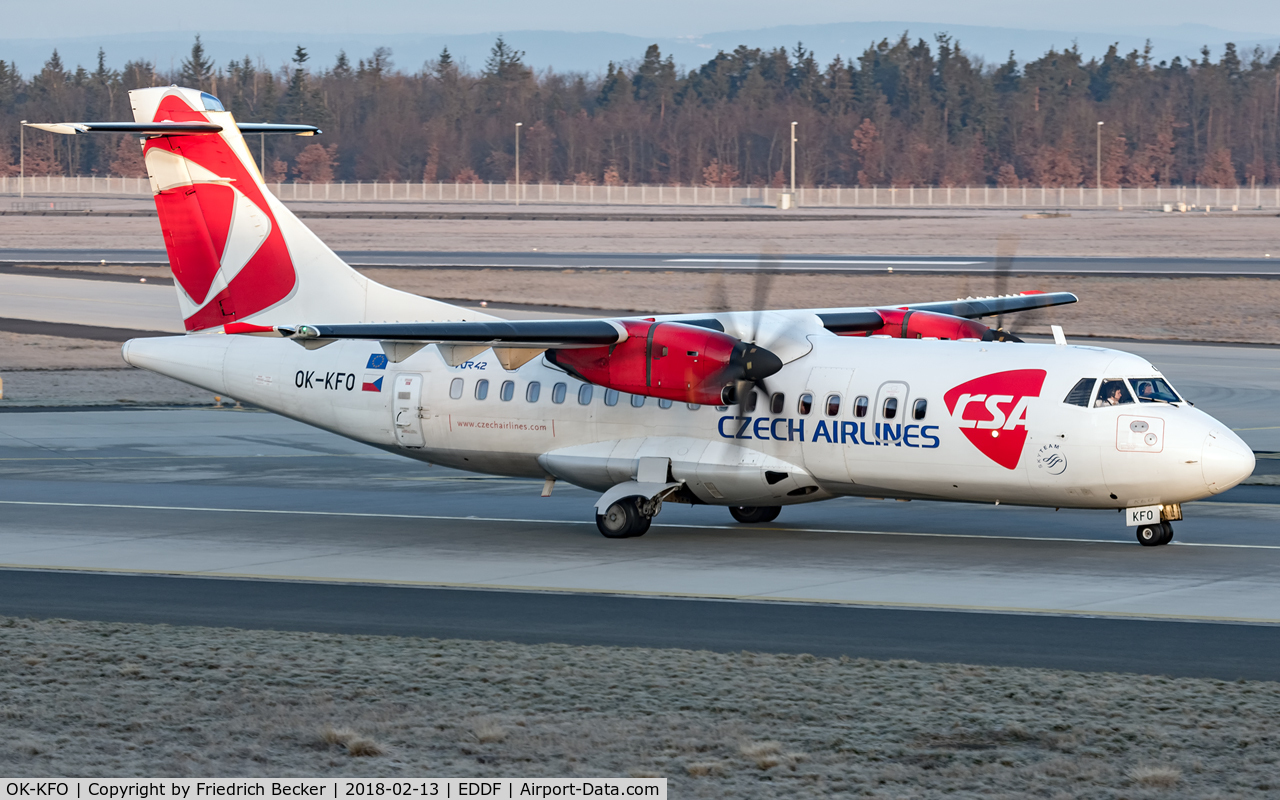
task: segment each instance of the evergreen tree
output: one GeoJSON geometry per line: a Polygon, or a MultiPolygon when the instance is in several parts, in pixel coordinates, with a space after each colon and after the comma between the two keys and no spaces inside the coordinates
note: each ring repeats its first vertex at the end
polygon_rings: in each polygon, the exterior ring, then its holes
{"type": "Polygon", "coordinates": [[[179,77],[181,85],[206,91],[212,90],[212,82],[215,74],[214,69],[215,65],[213,61],[207,58],[199,34],[197,34],[188,58],[182,61],[179,77]]]}

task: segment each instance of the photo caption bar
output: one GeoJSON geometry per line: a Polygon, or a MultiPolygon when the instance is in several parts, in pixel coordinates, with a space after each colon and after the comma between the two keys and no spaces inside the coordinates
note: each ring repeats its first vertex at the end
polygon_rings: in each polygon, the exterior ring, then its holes
{"type": "Polygon", "coordinates": [[[20,779],[0,778],[1,799],[24,798],[54,798],[70,800],[150,800],[154,798],[176,798],[180,800],[205,800],[213,798],[243,798],[254,797],[343,799],[348,798],[494,798],[541,798],[637,797],[667,800],[667,778],[594,778],[584,779],[549,778],[537,779],[505,778],[475,779],[453,778],[371,779],[216,779],[20,779]]]}

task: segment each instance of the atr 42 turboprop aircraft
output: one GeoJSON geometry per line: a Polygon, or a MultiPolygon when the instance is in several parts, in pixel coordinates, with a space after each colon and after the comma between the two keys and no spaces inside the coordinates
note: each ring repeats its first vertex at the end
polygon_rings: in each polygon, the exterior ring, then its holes
{"type": "Polygon", "coordinates": [[[598,528],[608,538],[641,536],[665,501],[726,506],[741,523],[773,521],[783,506],[849,496],[1122,510],[1143,546],[1168,543],[1183,503],[1225,491],[1251,474],[1255,459],[1249,447],[1223,424],[1181,399],[1156,368],[1138,356],[1098,347],[1022,343],[976,319],[1076,301],[1069,293],[1038,293],[882,308],[833,308],[577,320],[509,321],[378,285],[347,266],[266,189],[241,132],[317,133],[310,126],[238,125],[215,97],[190,88],[164,87],[130,91],[133,123],[64,123],[36,126],[59,133],[126,132],[140,137],[188,336],[133,339],[122,348],[126,362],[401,455],[471,471],[545,479],[544,496],[558,479],[603,493],[596,504],[598,528]]]}

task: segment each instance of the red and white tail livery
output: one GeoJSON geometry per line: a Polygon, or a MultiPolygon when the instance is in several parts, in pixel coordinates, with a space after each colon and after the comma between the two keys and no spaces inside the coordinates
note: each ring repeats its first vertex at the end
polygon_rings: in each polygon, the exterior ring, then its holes
{"type": "Polygon", "coordinates": [[[425,320],[489,319],[484,315],[394,290],[371,281],[346,265],[267,189],[235,120],[211,94],[171,86],[130,91],[135,124],[174,122],[207,123],[221,127],[216,133],[194,132],[149,137],[145,142],[145,160],[186,327],[190,331],[205,331],[236,322],[268,325],[289,324],[307,320],[356,323],[425,320]]]}

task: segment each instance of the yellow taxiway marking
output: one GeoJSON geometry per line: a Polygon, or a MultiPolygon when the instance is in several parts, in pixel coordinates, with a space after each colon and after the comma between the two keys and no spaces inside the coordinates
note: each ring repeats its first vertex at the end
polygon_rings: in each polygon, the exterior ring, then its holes
{"type": "Polygon", "coordinates": [[[1280,619],[1112,611],[956,604],[937,604],[757,595],[747,595],[526,585],[420,581],[314,576],[286,576],[270,574],[202,571],[125,569],[101,567],[75,567],[0,563],[0,569],[48,572],[83,573],[161,577],[180,577],[225,580],[251,580],[293,583],[386,586],[412,588],[632,597],[638,598],[803,605],[958,612],[1166,621],[1268,625],[1280,625],[1280,619]]]}
{"type": "MultiPolygon", "coordinates": [[[[356,518],[475,522],[497,522],[560,525],[594,525],[591,520],[569,520],[441,515],[428,515],[304,510],[169,506],[152,505],[0,500],[0,505],[161,511],[343,517],[356,518]]],[[[659,528],[706,530],[767,531],[787,533],[817,533],[929,538],[1075,543],[1133,546],[1135,542],[1119,539],[1098,539],[996,535],[811,528],[796,528],[753,526],[744,529],[741,525],[654,524],[659,528]]],[[[1280,545],[1171,542],[1176,546],[1232,549],[1280,550],[1280,545]]],[[[1216,503],[1220,505],[1271,507],[1272,504],[1216,503]]]]}

